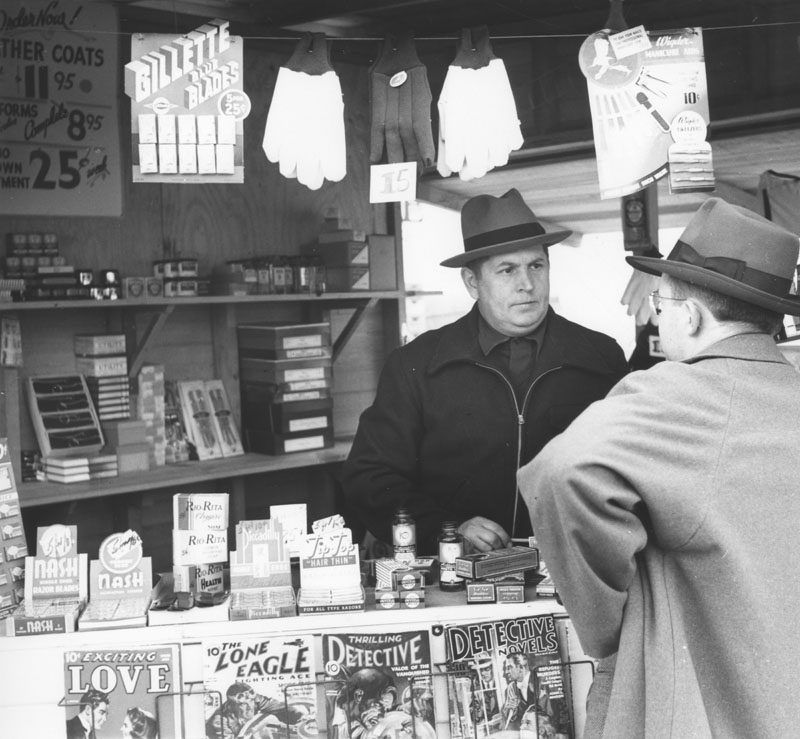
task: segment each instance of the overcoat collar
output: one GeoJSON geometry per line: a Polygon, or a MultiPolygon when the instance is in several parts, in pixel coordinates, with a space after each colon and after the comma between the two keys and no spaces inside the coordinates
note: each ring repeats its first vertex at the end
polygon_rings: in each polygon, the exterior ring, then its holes
{"type": "MultiPolygon", "coordinates": [[[[586,338],[582,328],[560,316],[550,306],[547,317],[548,325],[538,357],[536,365],[538,375],[558,367],[567,366],[577,367],[602,374],[615,374],[616,370],[608,365],[606,360],[586,338]]],[[[485,359],[478,342],[478,308],[476,303],[470,312],[440,332],[440,338],[427,369],[428,374],[434,374],[447,364],[458,362],[485,363],[485,359]]]]}
{"type": "Polygon", "coordinates": [[[698,362],[707,359],[728,358],[788,364],[789,363],[780,351],[772,337],[764,333],[747,333],[731,336],[714,343],[698,354],[683,361],[689,364],[698,362]]]}

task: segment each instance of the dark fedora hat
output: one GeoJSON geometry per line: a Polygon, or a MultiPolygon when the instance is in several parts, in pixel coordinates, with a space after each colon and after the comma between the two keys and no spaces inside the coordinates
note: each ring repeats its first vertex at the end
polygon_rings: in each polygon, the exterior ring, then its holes
{"type": "Polygon", "coordinates": [[[634,268],[655,275],[664,274],[776,312],[800,315],[800,298],[790,293],[797,265],[800,240],[797,236],[748,209],[730,204],[718,198],[713,197],[706,200],[692,217],[667,259],[635,256],[625,258],[634,268]]]}
{"type": "Polygon", "coordinates": [[[513,188],[501,196],[479,195],[468,200],[463,206],[461,212],[461,226],[465,252],[442,261],[440,265],[448,267],[460,267],[478,258],[511,252],[534,245],[550,245],[560,242],[573,233],[568,230],[547,233],[518,190],[513,188]]]}

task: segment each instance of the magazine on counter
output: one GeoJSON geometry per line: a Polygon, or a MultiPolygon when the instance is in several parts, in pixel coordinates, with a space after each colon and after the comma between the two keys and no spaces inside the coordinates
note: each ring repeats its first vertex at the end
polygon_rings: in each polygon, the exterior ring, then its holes
{"type": "Polygon", "coordinates": [[[323,660],[325,676],[327,736],[339,739],[365,739],[369,737],[414,737],[418,739],[436,739],[429,631],[416,631],[381,633],[347,633],[323,635],[323,660]]]}
{"type": "Polygon", "coordinates": [[[66,734],[67,738],[91,736],[101,739],[110,739],[122,736],[156,736],[160,739],[181,739],[182,735],[179,692],[181,687],[178,644],[136,646],[125,649],[118,646],[66,651],[64,656],[65,688],[66,734]]]}
{"type": "Polygon", "coordinates": [[[451,715],[451,735],[453,739],[498,736],[523,739],[572,739],[574,735],[564,668],[561,661],[557,626],[552,614],[523,616],[518,618],[445,626],[445,636],[448,658],[448,687],[451,715]]]}
{"type": "Polygon", "coordinates": [[[207,739],[279,739],[291,736],[295,739],[317,736],[316,661],[313,636],[309,634],[256,638],[204,640],[202,644],[203,660],[203,681],[205,693],[205,729],[207,739]]]}

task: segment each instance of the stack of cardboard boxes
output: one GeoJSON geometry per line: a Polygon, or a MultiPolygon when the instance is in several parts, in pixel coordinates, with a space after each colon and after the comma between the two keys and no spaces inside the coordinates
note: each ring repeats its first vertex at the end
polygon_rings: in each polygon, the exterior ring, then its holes
{"type": "Polygon", "coordinates": [[[130,418],[130,394],[125,334],[97,335],[78,334],[74,338],[74,347],[77,371],[84,375],[98,416],[101,421],[130,418]]]}
{"type": "Polygon", "coordinates": [[[394,236],[369,234],[353,228],[350,220],[331,212],[326,218],[316,242],[308,245],[303,249],[306,255],[317,260],[325,267],[325,291],[330,292],[344,292],[364,290],[396,290],[397,286],[394,236]]]}
{"type": "Polygon", "coordinates": [[[330,323],[309,324],[286,324],[264,323],[238,325],[241,394],[244,436],[249,450],[269,454],[281,454],[333,446],[332,371],[332,353],[330,323]]]}
{"type": "Polygon", "coordinates": [[[145,422],[145,436],[149,451],[148,468],[164,465],[166,461],[165,397],[165,381],[163,365],[144,365],[138,374],[137,413],[137,418],[145,422]]]}

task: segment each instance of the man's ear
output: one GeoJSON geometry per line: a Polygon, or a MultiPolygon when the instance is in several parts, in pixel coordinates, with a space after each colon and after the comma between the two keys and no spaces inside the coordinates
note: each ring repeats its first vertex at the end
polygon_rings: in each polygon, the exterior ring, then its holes
{"type": "Polygon", "coordinates": [[[704,308],[691,297],[684,302],[684,306],[687,312],[689,327],[689,334],[692,336],[696,336],[700,331],[703,326],[705,317],[704,314],[704,308]]]}
{"type": "Polygon", "coordinates": [[[474,300],[478,300],[478,277],[474,271],[467,266],[463,266],[461,269],[461,277],[469,294],[474,300]]]}

